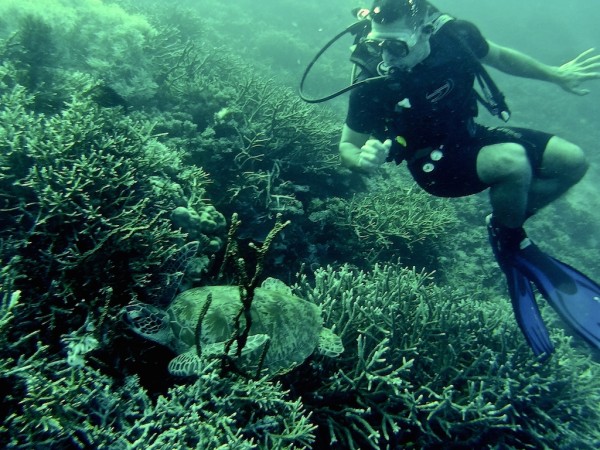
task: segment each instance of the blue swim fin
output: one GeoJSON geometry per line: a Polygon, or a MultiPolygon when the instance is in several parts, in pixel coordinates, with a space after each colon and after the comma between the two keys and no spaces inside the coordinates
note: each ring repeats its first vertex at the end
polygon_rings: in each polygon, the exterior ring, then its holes
{"type": "Polygon", "coordinates": [[[507,280],[509,292],[514,313],[518,324],[526,340],[536,356],[545,354],[548,356],[554,351],[554,347],[550,339],[549,333],[543,321],[529,280],[518,270],[512,266],[508,266],[504,271],[507,280]]]}
{"type": "Polygon", "coordinates": [[[517,322],[526,340],[536,356],[544,355],[548,356],[554,351],[554,347],[550,339],[548,331],[541,316],[530,282],[513,264],[516,253],[520,250],[519,243],[527,236],[522,229],[517,230],[508,237],[506,231],[494,224],[493,218],[489,215],[488,224],[489,240],[499,265],[505,274],[512,305],[517,322]]]}
{"type": "Polygon", "coordinates": [[[572,267],[542,252],[535,244],[528,242],[515,254],[514,265],[519,271],[535,284],[542,295],[569,326],[595,348],[600,349],[600,286],[588,277],[572,267]]]}

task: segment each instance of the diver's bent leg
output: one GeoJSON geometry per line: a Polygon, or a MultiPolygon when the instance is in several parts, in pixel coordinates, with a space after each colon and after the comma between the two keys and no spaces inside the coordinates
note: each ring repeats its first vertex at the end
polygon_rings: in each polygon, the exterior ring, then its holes
{"type": "Polygon", "coordinates": [[[504,143],[483,147],[479,153],[477,160],[477,172],[481,181],[490,185],[490,200],[494,217],[501,225],[511,228],[520,227],[524,223],[528,209],[528,201],[532,178],[532,171],[524,147],[514,143],[504,143]]]}
{"type": "Polygon", "coordinates": [[[580,147],[561,138],[554,136],[549,141],[544,152],[541,168],[532,181],[529,197],[528,213],[533,214],[564,194],[584,176],[589,166],[584,153],[580,147]]]}

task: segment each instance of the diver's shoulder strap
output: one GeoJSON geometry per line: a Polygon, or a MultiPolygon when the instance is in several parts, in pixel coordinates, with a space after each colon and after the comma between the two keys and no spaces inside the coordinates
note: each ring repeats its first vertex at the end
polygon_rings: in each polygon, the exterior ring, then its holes
{"type": "MultiPolygon", "coordinates": [[[[510,116],[510,111],[506,103],[504,96],[479,59],[462,36],[457,33],[451,33],[470,59],[473,65],[475,72],[475,76],[483,93],[483,96],[475,89],[475,94],[479,102],[486,107],[491,114],[498,117],[505,122],[509,120],[510,116]]],[[[455,20],[455,18],[448,14],[436,12],[429,17],[429,22],[433,27],[433,34],[437,33],[444,25],[455,20]]]]}
{"type": "Polygon", "coordinates": [[[441,13],[437,13],[433,16],[436,17],[430,22],[433,27],[433,34],[437,33],[444,25],[451,21],[455,20],[455,18],[448,14],[441,13]]]}
{"type": "MultiPolygon", "coordinates": [[[[478,100],[492,115],[496,116],[505,122],[509,121],[510,115],[510,110],[506,102],[504,95],[500,90],[481,62],[472,49],[462,36],[456,33],[451,33],[459,44],[469,57],[473,65],[475,72],[475,76],[483,93],[483,96],[475,89],[475,94],[478,100]]],[[[447,23],[455,19],[447,14],[442,14],[431,23],[434,27],[434,34],[447,23]]]]}

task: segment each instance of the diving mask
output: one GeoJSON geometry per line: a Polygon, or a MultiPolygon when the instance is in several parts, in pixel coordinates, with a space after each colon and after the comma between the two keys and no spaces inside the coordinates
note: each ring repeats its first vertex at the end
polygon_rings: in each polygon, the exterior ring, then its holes
{"type": "Polygon", "coordinates": [[[380,57],[385,50],[391,56],[395,58],[403,58],[409,55],[411,49],[417,45],[422,35],[430,35],[434,29],[432,24],[426,24],[419,27],[415,32],[399,31],[394,30],[388,33],[374,32],[369,33],[363,41],[371,55],[380,57]]]}
{"type": "Polygon", "coordinates": [[[369,52],[372,56],[381,57],[384,51],[386,51],[395,57],[401,58],[405,57],[409,54],[410,50],[408,43],[406,41],[398,39],[364,39],[364,43],[369,52]]]}

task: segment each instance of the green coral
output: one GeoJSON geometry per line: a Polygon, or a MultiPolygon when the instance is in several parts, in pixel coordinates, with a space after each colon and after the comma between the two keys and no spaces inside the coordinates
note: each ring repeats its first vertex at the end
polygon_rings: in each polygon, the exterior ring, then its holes
{"type": "Polygon", "coordinates": [[[367,188],[347,198],[333,196],[324,200],[313,199],[310,206],[308,220],[322,228],[322,233],[343,261],[351,262],[361,267],[371,267],[376,261],[389,261],[401,256],[406,264],[435,268],[437,263],[432,261],[431,256],[442,249],[445,237],[456,227],[457,221],[455,209],[448,199],[435,198],[426,193],[407,178],[404,169],[396,166],[384,168],[383,176],[376,176],[367,181],[367,188]]]}
{"type": "Polygon", "coordinates": [[[143,448],[152,449],[177,448],[215,449],[220,448],[252,449],[295,448],[308,448],[314,439],[314,426],[299,400],[292,400],[280,384],[267,381],[224,378],[219,375],[215,362],[206,366],[193,384],[174,386],[166,393],[153,400],[134,375],[119,382],[98,371],[85,366],[74,368],[68,365],[65,360],[48,359],[49,347],[39,346],[34,354],[14,362],[0,359],[3,380],[11,382],[12,389],[4,400],[7,404],[19,402],[20,414],[10,414],[0,427],[1,434],[0,443],[7,448],[57,447],[64,448],[143,448]]]}
{"type": "MultiPolygon", "coordinates": [[[[122,117],[115,111],[101,109],[85,99],[75,99],[60,115],[44,117],[26,110],[32,99],[18,85],[2,95],[0,111],[0,147],[3,151],[0,178],[4,194],[5,207],[0,215],[5,224],[2,234],[4,238],[22,239],[28,242],[27,253],[35,256],[35,265],[28,269],[41,288],[53,278],[56,290],[55,295],[63,296],[63,301],[75,294],[70,287],[70,277],[91,276],[101,270],[105,277],[117,262],[114,258],[115,252],[140,245],[147,239],[168,244],[179,237],[169,229],[169,224],[149,201],[149,188],[140,176],[139,166],[148,174],[162,173],[162,167],[178,163],[167,155],[160,159],[149,158],[145,151],[151,129],[122,117]],[[96,266],[102,261],[102,268],[96,266]]],[[[157,264],[165,256],[158,251],[136,270],[148,272],[148,264],[157,264]]]]}
{"type": "Polygon", "coordinates": [[[556,358],[544,364],[531,361],[530,351],[518,332],[509,304],[491,303],[434,286],[427,275],[395,265],[376,266],[371,272],[360,272],[343,266],[340,270],[324,269],[316,271],[314,287],[305,278],[297,287],[299,294],[312,299],[323,307],[326,326],[331,326],[342,337],[346,352],[342,363],[321,361],[321,380],[305,397],[305,405],[319,418],[323,439],[319,444],[342,448],[486,448],[525,448],[529,447],[592,448],[599,442],[600,435],[595,424],[600,417],[598,367],[586,357],[580,355],[569,346],[569,340],[555,328],[553,339],[560,343],[556,358]]]}
{"type": "Polygon", "coordinates": [[[30,76],[42,68],[44,75],[52,74],[54,79],[49,83],[49,79],[44,80],[44,90],[50,90],[59,98],[63,100],[61,71],[67,70],[87,73],[109,84],[131,102],[150,98],[158,88],[149,65],[150,61],[145,56],[146,48],[155,38],[157,31],[143,16],[128,13],[120,6],[92,0],[41,0],[35,3],[6,0],[0,6],[0,38],[5,38],[16,32],[19,45],[10,56],[24,61],[33,60],[27,67],[30,76]],[[50,68],[44,66],[44,60],[35,62],[33,58],[40,53],[51,62],[50,68]],[[19,38],[19,34],[23,35],[26,39],[19,38]]]}
{"type": "Polygon", "coordinates": [[[219,232],[223,232],[226,226],[226,221],[224,216],[211,205],[203,205],[197,210],[187,207],[180,206],[174,209],[171,214],[171,220],[176,227],[188,234],[188,238],[192,240],[197,240],[204,243],[207,251],[214,253],[218,251],[222,246],[222,242],[218,235],[219,232]]]}
{"type": "MultiPolygon", "coordinates": [[[[15,289],[29,299],[18,311],[19,319],[46,331],[39,339],[54,347],[61,345],[63,335],[70,335],[87,323],[92,323],[96,328],[93,335],[103,349],[113,336],[106,317],[116,313],[120,305],[138,297],[150,300],[160,298],[164,280],[181,274],[164,273],[164,261],[169,260],[185,242],[186,236],[174,227],[169,216],[171,211],[182,203],[208,211],[218,219],[220,214],[209,206],[204,187],[210,181],[201,168],[182,164],[182,152],[160,143],[153,135],[152,124],[137,114],[125,115],[122,109],[100,107],[81,90],[82,94],[72,96],[59,112],[42,114],[37,111],[34,96],[18,83],[18,70],[6,62],[0,69],[0,186],[2,193],[0,244],[4,249],[0,257],[3,265],[12,260],[12,269],[17,273],[15,289]]],[[[218,229],[212,233],[195,257],[193,278],[197,281],[204,276],[212,254],[219,249],[218,229]]],[[[77,76],[66,90],[81,82],[77,76]]],[[[86,353],[73,352],[74,360],[86,353]]]]}

